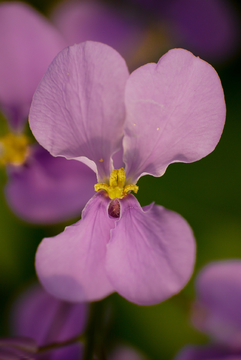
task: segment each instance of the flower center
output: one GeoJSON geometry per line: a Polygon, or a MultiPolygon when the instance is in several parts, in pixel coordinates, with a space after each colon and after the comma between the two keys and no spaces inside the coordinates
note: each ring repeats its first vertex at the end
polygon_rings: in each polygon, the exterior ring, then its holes
{"type": "Polygon", "coordinates": [[[5,165],[9,164],[18,165],[22,165],[25,161],[29,153],[28,144],[28,138],[23,134],[17,134],[9,133],[4,136],[0,138],[0,165],[5,165]]]}
{"type": "Polygon", "coordinates": [[[110,199],[120,198],[121,199],[131,191],[134,191],[136,194],[138,190],[138,186],[133,184],[125,185],[125,173],[124,168],[120,168],[122,169],[117,169],[113,170],[110,176],[109,183],[109,185],[105,183],[99,183],[95,185],[95,191],[105,190],[107,192],[110,199]]]}

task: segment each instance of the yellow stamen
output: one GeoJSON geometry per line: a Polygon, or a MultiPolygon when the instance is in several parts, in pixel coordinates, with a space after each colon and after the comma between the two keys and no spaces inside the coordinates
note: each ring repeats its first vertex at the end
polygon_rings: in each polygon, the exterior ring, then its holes
{"type": "Polygon", "coordinates": [[[122,169],[117,169],[113,170],[110,176],[109,183],[109,185],[104,183],[99,183],[95,185],[95,191],[105,190],[107,192],[110,199],[120,198],[121,199],[131,191],[137,192],[139,188],[138,186],[133,184],[125,185],[125,173],[124,168],[120,168],[122,169]]]}
{"type": "Polygon", "coordinates": [[[0,138],[0,165],[5,165],[9,164],[18,165],[22,165],[25,161],[27,157],[29,152],[28,148],[28,144],[29,142],[27,137],[23,134],[17,134],[9,133],[4,136],[0,138]]]}

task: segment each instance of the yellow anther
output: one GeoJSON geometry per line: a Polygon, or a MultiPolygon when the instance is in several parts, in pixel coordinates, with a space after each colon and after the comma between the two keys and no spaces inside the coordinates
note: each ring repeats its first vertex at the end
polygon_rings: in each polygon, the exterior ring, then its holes
{"type": "Polygon", "coordinates": [[[3,165],[11,164],[16,165],[20,165],[24,163],[27,157],[29,152],[28,147],[28,138],[23,134],[17,134],[9,133],[4,136],[0,138],[0,164],[3,165]]]}
{"type": "Polygon", "coordinates": [[[95,191],[104,190],[106,190],[107,191],[109,187],[110,186],[104,183],[99,183],[94,185],[95,191]]]}
{"type": "Polygon", "coordinates": [[[124,190],[125,196],[128,192],[133,191],[135,193],[137,193],[139,188],[138,186],[133,184],[128,184],[130,185],[126,185],[124,188],[124,190]]]}
{"type": "Polygon", "coordinates": [[[110,187],[116,187],[118,183],[118,171],[120,170],[116,169],[114,170],[113,170],[110,176],[109,183],[110,187]]]}
{"type": "Polygon", "coordinates": [[[110,176],[109,183],[109,185],[104,183],[99,183],[95,185],[95,191],[105,190],[107,193],[110,199],[120,198],[121,199],[131,191],[134,191],[136,194],[138,190],[138,185],[130,184],[125,186],[125,173],[124,168],[120,168],[122,169],[117,169],[113,170],[110,176]]]}

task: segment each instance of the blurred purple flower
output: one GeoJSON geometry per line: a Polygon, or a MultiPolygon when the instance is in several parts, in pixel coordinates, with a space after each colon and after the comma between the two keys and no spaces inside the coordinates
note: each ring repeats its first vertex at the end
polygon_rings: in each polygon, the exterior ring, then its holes
{"type": "MultiPolygon", "coordinates": [[[[53,297],[46,292],[38,285],[34,285],[22,294],[17,300],[14,305],[11,316],[11,331],[14,336],[19,336],[30,337],[35,340],[39,347],[48,345],[52,343],[63,343],[82,334],[85,327],[88,315],[88,306],[84,303],[73,304],[62,301],[53,297]]],[[[75,343],[41,353],[35,356],[39,360],[75,360],[80,359],[83,349],[82,344],[76,341],[75,343]]]]}
{"type": "MultiPolygon", "coordinates": [[[[88,317],[89,309],[86,303],[71,304],[55,298],[50,295],[38,284],[35,284],[30,287],[17,298],[12,308],[10,320],[10,326],[11,334],[15,337],[9,338],[0,338],[0,357],[4,359],[17,359],[56,360],[78,360],[82,359],[83,353],[83,345],[78,341],[74,339],[82,334],[85,328],[88,317]],[[51,344],[59,344],[59,347],[52,347],[39,353],[38,348],[44,347],[51,344]],[[64,342],[73,340],[72,344],[65,344],[63,347],[64,342]],[[6,357],[11,355],[13,357],[6,357]]],[[[108,360],[148,360],[145,356],[133,348],[123,345],[119,345],[108,356],[108,360]]]]}
{"type": "Polygon", "coordinates": [[[5,191],[8,202],[15,213],[25,220],[38,223],[50,223],[60,221],[79,215],[89,197],[93,195],[95,178],[91,171],[83,164],[63,159],[55,159],[45,150],[36,144],[34,146],[28,143],[26,136],[22,133],[26,122],[33,94],[41,78],[56,54],[67,45],[55,28],[43,17],[25,3],[0,3],[0,106],[8,121],[11,132],[0,139],[0,161],[7,166],[8,181],[5,191]],[[80,184],[85,190],[80,189],[80,184]]]}
{"type": "Polygon", "coordinates": [[[168,165],[174,162],[192,162],[200,159],[214,149],[221,135],[225,118],[225,105],[222,87],[218,75],[210,65],[182,49],[171,50],[156,63],[148,64],[129,74],[124,60],[114,49],[101,43],[87,42],[63,50],[54,60],[37,88],[30,111],[30,126],[38,141],[55,156],[63,156],[85,162],[97,175],[96,194],[87,204],[83,211],[81,220],[56,237],[44,239],[38,249],[36,256],[36,267],[39,278],[47,290],[55,296],[70,301],[88,301],[100,299],[115,291],[130,301],[144,305],[159,303],[180,291],[192,274],[195,256],[195,241],[190,227],[180,215],[153,204],[142,208],[135,197],[128,192],[138,190],[136,183],[141,176],[148,174],[155,176],[163,175],[168,165]],[[123,150],[125,154],[112,162],[112,156],[123,150]]]}
{"type": "Polygon", "coordinates": [[[96,41],[104,43],[116,49],[127,61],[130,60],[137,50],[140,47],[146,32],[145,28],[138,18],[132,13],[131,14],[111,6],[93,1],[92,2],[84,1],[80,2],[76,1],[65,1],[55,8],[52,17],[52,21],[67,41],[68,45],[73,45],[88,40],[96,41]]]}
{"type": "Polygon", "coordinates": [[[239,49],[240,43],[240,20],[237,11],[230,1],[224,0],[132,0],[135,2],[147,8],[154,13],[155,18],[166,26],[174,46],[180,46],[188,49],[192,51],[197,55],[209,61],[213,61],[217,62],[224,61],[231,57],[239,49]]]}
{"type": "Polygon", "coordinates": [[[192,316],[192,322],[197,328],[210,336],[214,344],[202,347],[194,346],[189,346],[183,349],[175,360],[195,360],[216,359],[235,360],[241,358],[241,311],[240,307],[241,299],[241,260],[226,260],[208,264],[199,274],[196,281],[196,288],[197,298],[194,304],[192,316]]]}
{"type": "Polygon", "coordinates": [[[241,310],[240,306],[241,300],[241,260],[227,260],[225,261],[215,262],[208,265],[202,270],[197,278],[196,283],[197,300],[194,304],[193,319],[193,324],[200,330],[206,333],[217,342],[224,344],[232,348],[241,348],[241,310]]]}

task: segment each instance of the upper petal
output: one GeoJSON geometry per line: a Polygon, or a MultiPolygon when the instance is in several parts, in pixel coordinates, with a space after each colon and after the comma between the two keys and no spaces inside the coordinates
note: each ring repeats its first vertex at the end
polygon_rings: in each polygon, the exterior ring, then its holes
{"type": "Polygon", "coordinates": [[[189,279],[192,273],[195,259],[195,242],[191,228],[181,216],[174,212],[167,210],[160,206],[153,206],[142,209],[133,194],[121,200],[121,219],[116,223],[116,228],[111,231],[111,239],[107,246],[106,267],[107,275],[115,290],[128,300],[141,305],[149,305],[158,303],[170,297],[180,291],[189,279]]]}
{"type": "Polygon", "coordinates": [[[96,174],[84,164],[74,160],[67,160],[63,158],[56,158],[52,156],[44,149],[37,144],[31,147],[32,153],[25,164],[18,167],[14,166],[8,167],[8,173],[9,177],[5,192],[9,205],[16,214],[26,221],[37,223],[52,223],[62,221],[75,216],[79,216],[82,210],[88,201],[94,194],[94,185],[96,182],[96,174]]]}
{"type": "Polygon", "coordinates": [[[66,46],[65,41],[54,27],[42,16],[32,8],[26,4],[17,2],[0,3],[0,76],[1,80],[0,85],[0,103],[12,127],[18,130],[22,127],[27,118],[33,94],[44,73],[56,54],[66,46]]]}
{"type": "Polygon", "coordinates": [[[110,230],[114,225],[114,220],[109,218],[107,213],[108,199],[101,193],[97,193],[88,203],[82,214],[82,220],[71,226],[65,228],[64,232],[52,238],[45,238],[39,245],[36,255],[36,269],[39,278],[46,290],[56,297],[69,301],[89,301],[98,300],[110,294],[114,290],[106,276],[105,268],[106,245],[109,240],[110,234],[110,230]]]}
{"type": "Polygon", "coordinates": [[[111,168],[111,155],[120,148],[120,142],[123,135],[123,124],[125,115],[124,98],[124,92],[126,81],[129,75],[125,61],[115,50],[104,44],[92,42],[87,42],[64,49],[54,60],[39,85],[34,97],[30,112],[30,126],[35,136],[40,143],[55,156],[59,155],[82,160],[95,171],[97,167],[99,178],[102,180],[110,174],[111,168]]]}
{"type": "Polygon", "coordinates": [[[183,49],[173,49],[163,56],[157,64],[148,64],[138,69],[131,74],[127,82],[125,98],[127,115],[125,126],[124,149],[124,159],[127,165],[127,177],[135,181],[142,175],[146,173],[156,176],[162,176],[168,165],[173,162],[192,162],[200,159],[208,154],[214,149],[220,138],[224,124],[226,111],[223,92],[219,77],[216,72],[209,64],[183,49]]]}

